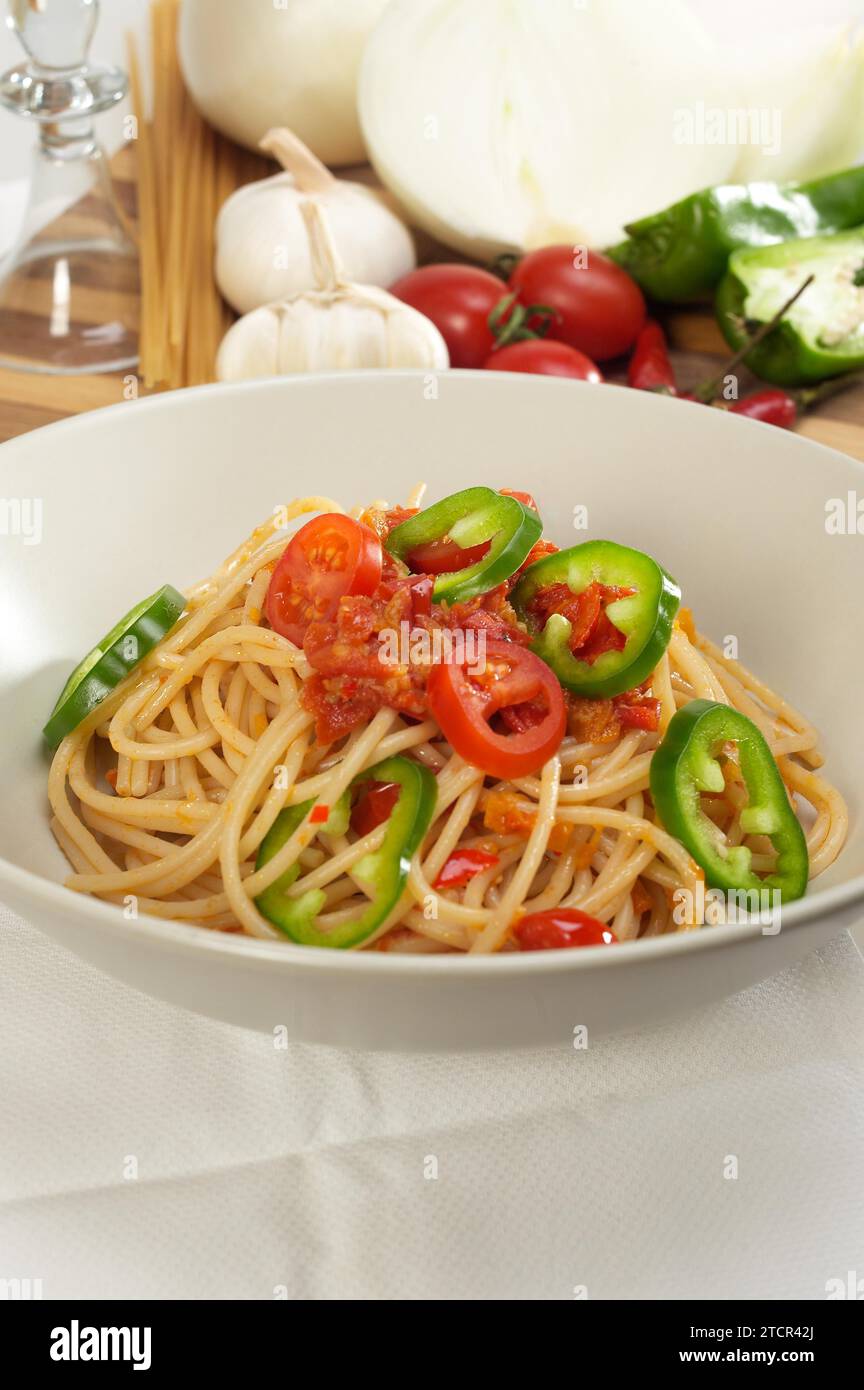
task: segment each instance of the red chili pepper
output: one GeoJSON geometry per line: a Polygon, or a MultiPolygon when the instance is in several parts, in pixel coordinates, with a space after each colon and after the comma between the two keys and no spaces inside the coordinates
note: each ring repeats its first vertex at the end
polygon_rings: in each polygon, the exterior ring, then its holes
{"type": "Polygon", "coordinates": [[[656,321],[648,320],[638,335],[633,353],[628,366],[628,382],[631,387],[677,396],[674,372],[669,355],[664,331],[656,321]]]}
{"type": "Polygon", "coordinates": [[[430,616],[432,609],[432,599],[434,580],[432,576],[423,574],[410,584],[412,608],[412,616],[415,622],[421,616],[430,616]]]}
{"type": "Polygon", "coordinates": [[[362,837],[368,834],[388,819],[400,795],[401,786],[395,783],[368,782],[354,807],[351,816],[351,825],[357,834],[362,837]]]}
{"type": "Polygon", "coordinates": [[[315,805],[310,812],[309,820],[310,824],[325,824],[329,817],[329,808],[325,805],[315,805]]]}
{"type": "Polygon", "coordinates": [[[788,392],[778,388],[771,388],[758,391],[742,398],[730,406],[730,412],[784,428],[793,428],[798,414],[798,405],[795,398],[788,392]]]}
{"type": "Polygon", "coordinates": [[[597,919],[575,908],[554,908],[524,916],[513,931],[523,951],[530,951],[617,943],[617,937],[611,929],[597,919]]]}
{"type": "Polygon", "coordinates": [[[650,732],[655,732],[659,729],[660,711],[660,700],[646,697],[638,699],[624,699],[619,703],[618,698],[613,702],[619,720],[622,727],[639,729],[650,732]]]}
{"type": "Polygon", "coordinates": [[[499,489],[500,495],[514,498],[519,501],[524,505],[535,511],[539,511],[537,504],[533,497],[530,493],[523,491],[503,488],[499,489]]]}
{"type": "Polygon", "coordinates": [[[499,856],[479,849],[466,848],[452,852],[433,884],[434,889],[456,888],[463,886],[479,874],[499,864],[499,856]]]}

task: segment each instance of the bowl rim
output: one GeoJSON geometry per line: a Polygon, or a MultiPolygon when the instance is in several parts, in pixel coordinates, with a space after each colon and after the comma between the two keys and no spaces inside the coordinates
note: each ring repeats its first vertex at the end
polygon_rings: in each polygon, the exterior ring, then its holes
{"type": "MultiPolygon", "coordinates": [[[[371,951],[336,951],[224,932],[146,914],[127,919],[117,905],[69,890],[63,885],[0,857],[0,898],[4,882],[45,908],[132,939],[144,935],[151,944],[241,958],[253,966],[280,963],[289,970],[369,972],[411,976],[436,975],[458,978],[512,974],[540,974],[623,967],[632,961],[634,950],[646,963],[695,951],[718,950],[731,943],[764,935],[759,922],[735,923],[671,933],[642,940],[621,942],[613,952],[600,945],[573,950],[485,955],[416,955],[371,951]]],[[[428,376],[423,370],[388,370],[332,372],[292,377],[268,377],[236,383],[214,383],[127,400],[58,420],[2,443],[4,453],[28,447],[35,437],[99,429],[103,420],[122,408],[124,414],[185,409],[188,401],[240,393],[246,394],[354,381],[416,379],[428,376]]],[[[780,931],[827,919],[864,900],[864,872],[849,881],[813,893],[783,908],[780,931]]],[[[493,390],[530,381],[532,390],[597,390],[594,384],[551,377],[452,369],[444,375],[483,382],[493,390]]],[[[860,473],[864,489],[864,462],[800,434],[789,434],[789,441],[808,451],[838,459],[860,473]]],[[[704,419],[716,418],[712,428],[765,429],[777,437],[777,427],[723,411],[703,412],[704,419]]],[[[672,399],[606,382],[603,389],[655,402],[647,409],[672,409],[672,399]]],[[[674,408],[700,409],[698,402],[674,401],[674,408]]]]}

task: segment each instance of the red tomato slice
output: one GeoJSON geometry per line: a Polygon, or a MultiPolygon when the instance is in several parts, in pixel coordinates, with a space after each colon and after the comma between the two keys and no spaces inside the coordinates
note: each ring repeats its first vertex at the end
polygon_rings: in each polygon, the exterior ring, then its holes
{"type": "Polygon", "coordinates": [[[566,728],[566,712],[561,686],[551,669],[528,649],[502,639],[487,639],[485,667],[481,673],[471,674],[467,666],[448,662],[434,667],[429,675],[427,704],[449,743],[462,757],[491,776],[506,779],[527,775],[541,767],[561,744],[566,728]],[[506,708],[539,704],[539,718],[534,709],[525,727],[509,734],[496,732],[489,722],[506,708]]]}
{"type": "Polygon", "coordinates": [[[473,878],[498,864],[500,856],[481,850],[468,847],[454,851],[447,859],[433,885],[434,889],[449,889],[464,886],[473,878]]]}
{"type": "Polygon", "coordinates": [[[489,549],[491,541],[486,541],[471,547],[461,547],[454,541],[447,539],[439,539],[422,545],[411,551],[407,558],[411,569],[416,573],[435,575],[456,571],[474,564],[484,557],[489,549]]]}
{"type": "Polygon", "coordinates": [[[524,916],[513,930],[523,952],[584,946],[617,944],[617,938],[611,929],[597,919],[575,908],[555,908],[524,916]]]}
{"type": "Polygon", "coordinates": [[[329,620],[334,617],[340,600],[344,595],[371,595],[381,580],[383,560],[382,544],[372,530],[349,517],[339,514],[324,514],[308,522],[290,539],[274,571],[266,597],[266,613],[272,629],[301,647],[304,635],[311,622],[329,620]]]}
{"type": "Polygon", "coordinates": [[[366,784],[352,811],[350,822],[353,829],[362,838],[388,819],[399,798],[401,787],[398,783],[385,783],[372,781],[366,784]]]}

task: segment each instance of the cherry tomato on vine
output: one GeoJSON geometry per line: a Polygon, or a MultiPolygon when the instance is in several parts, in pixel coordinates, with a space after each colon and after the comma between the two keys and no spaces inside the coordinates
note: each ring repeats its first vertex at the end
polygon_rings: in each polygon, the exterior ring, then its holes
{"type": "Polygon", "coordinates": [[[505,346],[493,352],[483,365],[490,370],[530,373],[567,377],[594,383],[603,382],[603,377],[596,364],[582,352],[563,343],[544,339],[528,339],[505,346]]]}
{"type": "Polygon", "coordinates": [[[480,368],[494,348],[496,339],[488,321],[490,315],[507,295],[507,287],[498,277],[480,268],[459,264],[434,264],[414,270],[390,287],[390,293],[419,311],[435,324],[445,339],[453,368],[480,368]]]}
{"type": "Polygon", "coordinates": [[[599,252],[588,250],[584,266],[569,244],[542,248],[526,254],[513,270],[508,283],[522,305],[546,305],[555,311],[547,329],[547,337],[567,344],[600,362],[622,355],[631,347],[645,321],[646,307],[641,289],[625,271],[599,252]]]}
{"type": "Polygon", "coordinates": [[[275,568],[268,590],[265,609],[271,628],[300,647],[306,630],[312,622],[330,620],[335,614],[340,598],[346,595],[371,595],[381,580],[383,555],[380,541],[371,529],[347,516],[333,513],[321,515],[308,522],[290,539],[275,568]]]}

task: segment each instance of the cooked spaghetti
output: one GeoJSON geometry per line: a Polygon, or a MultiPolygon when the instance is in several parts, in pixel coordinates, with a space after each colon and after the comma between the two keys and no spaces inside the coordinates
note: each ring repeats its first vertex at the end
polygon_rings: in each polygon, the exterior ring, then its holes
{"type": "MultiPolygon", "coordinates": [[[[296,586],[282,612],[294,640],[273,628],[274,588],[289,543],[283,527],[305,514],[347,516],[331,499],[310,496],[277,511],[209,578],[186,593],[183,617],[62,740],[51,766],[49,786],[53,831],[74,871],[67,885],[137,912],[227,932],[403,952],[503,952],[566,943],[565,937],[529,939],[519,926],[527,921],[596,922],[608,930],[584,941],[627,941],[698,926],[702,911],[676,912],[675,902],[704,898],[704,874],[687,847],[662,826],[651,790],[651,763],[677,712],[697,701],[734,707],[762,733],[805,830],[810,877],[829,867],[843,845],[848,820],[842,797],[816,770],[822,763],[815,729],[783,699],[694,629],[688,609],[678,610],[659,660],[633,691],[611,697],[566,694],[566,731],[541,766],[502,777],[457,751],[430,708],[429,679],[447,658],[420,648],[389,667],[371,665],[386,626],[407,620],[409,634],[484,633],[504,662],[487,681],[514,679],[507,652],[527,651],[532,628],[512,606],[514,582],[561,551],[541,540],[507,581],[468,601],[431,600],[433,577],[482,568],[490,541],[461,548],[447,535],[428,540],[406,561],[386,545],[417,508],[388,510],[384,502],[350,514],[352,524],[386,544],[372,594],[314,597],[299,611],[296,586]],[[381,882],[367,867],[399,819],[399,786],[362,777],[370,768],[400,760],[432,773],[434,807],[386,913],[369,916],[381,882]],[[276,889],[294,922],[314,920],[314,936],[287,930],[260,906],[276,889]],[[339,824],[328,818],[341,803],[347,812],[339,824]],[[272,834],[297,807],[274,847],[272,834]],[[355,940],[352,923],[373,924],[355,940]]],[[[770,836],[747,824],[748,779],[731,743],[723,753],[721,788],[702,800],[718,847],[746,847],[752,872],[769,877],[779,858],[770,836]]],[[[495,747],[519,748],[549,715],[535,687],[528,701],[497,704],[495,747]]],[[[621,635],[590,589],[597,613],[590,640],[611,666],[623,660],[621,635]]],[[[588,639],[574,647],[582,618],[567,593],[570,655],[591,675],[588,639]]],[[[533,609],[535,628],[555,600],[554,586],[540,589],[547,610],[533,609]]],[[[606,586],[603,603],[622,603],[633,590],[606,586]]],[[[328,560],[307,549],[306,568],[328,560]]]]}

